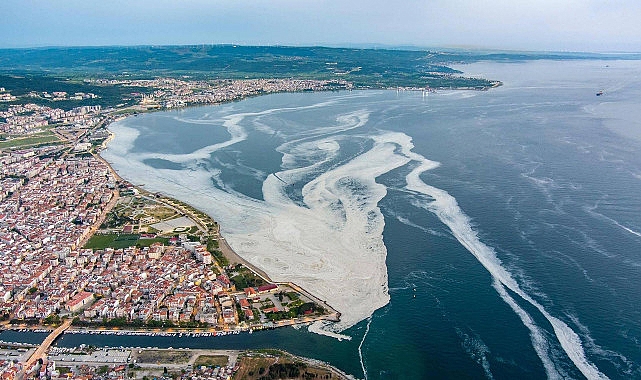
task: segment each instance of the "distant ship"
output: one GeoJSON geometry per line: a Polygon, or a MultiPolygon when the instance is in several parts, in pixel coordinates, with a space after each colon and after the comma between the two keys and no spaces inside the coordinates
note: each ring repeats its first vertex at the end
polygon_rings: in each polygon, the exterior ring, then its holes
{"type": "Polygon", "coordinates": [[[605,91],[601,90],[597,92],[596,95],[596,96],[600,96],[604,94],[604,92],[605,91]]]}

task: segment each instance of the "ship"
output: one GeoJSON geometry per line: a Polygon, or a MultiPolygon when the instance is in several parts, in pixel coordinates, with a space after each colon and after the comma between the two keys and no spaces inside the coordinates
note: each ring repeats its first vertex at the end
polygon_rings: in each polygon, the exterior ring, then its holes
{"type": "Polygon", "coordinates": [[[604,94],[604,92],[605,91],[601,90],[597,92],[596,95],[596,96],[600,96],[604,94]]]}

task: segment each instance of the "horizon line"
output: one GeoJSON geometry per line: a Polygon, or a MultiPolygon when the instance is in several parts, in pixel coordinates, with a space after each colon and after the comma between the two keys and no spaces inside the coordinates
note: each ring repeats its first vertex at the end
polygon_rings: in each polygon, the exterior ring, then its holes
{"type": "Polygon", "coordinates": [[[418,51],[458,51],[469,52],[538,54],[563,54],[628,55],[641,54],[641,51],[596,51],[574,50],[538,50],[526,49],[522,50],[514,49],[495,48],[475,46],[425,46],[410,44],[359,43],[321,44],[323,43],[306,45],[302,44],[251,44],[222,42],[220,43],[194,43],[140,44],[110,44],[104,45],[100,44],[92,45],[41,45],[9,47],[0,47],[0,50],[22,50],[55,49],[73,48],[77,49],[90,48],[132,48],[155,47],[183,47],[206,46],[261,47],[290,48],[310,48],[379,50],[418,51]]]}

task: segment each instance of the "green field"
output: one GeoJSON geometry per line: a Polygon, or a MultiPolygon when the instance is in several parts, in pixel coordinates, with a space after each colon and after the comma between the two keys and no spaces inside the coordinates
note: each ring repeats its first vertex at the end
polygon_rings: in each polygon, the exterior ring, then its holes
{"type": "Polygon", "coordinates": [[[135,246],[143,247],[148,246],[156,242],[160,242],[164,244],[168,244],[168,239],[163,238],[147,239],[140,239],[140,235],[136,234],[101,234],[92,236],[84,247],[85,248],[97,249],[112,248],[117,249],[135,246]]]}
{"type": "Polygon", "coordinates": [[[151,239],[139,239],[137,243],[137,246],[142,247],[150,246],[154,243],[159,242],[163,244],[163,245],[167,245],[169,241],[169,239],[165,238],[155,238],[151,239]]]}
{"type": "Polygon", "coordinates": [[[137,355],[137,359],[139,363],[158,364],[186,364],[191,359],[192,353],[188,351],[168,350],[145,350],[137,355]]]}
{"type": "Polygon", "coordinates": [[[0,149],[18,148],[34,146],[38,145],[51,144],[57,144],[61,142],[54,133],[50,131],[44,131],[46,132],[37,133],[23,137],[14,138],[10,140],[0,141],[0,149]]]}
{"type": "Polygon", "coordinates": [[[223,355],[200,355],[197,359],[194,364],[195,367],[203,366],[207,366],[212,367],[216,366],[220,367],[228,365],[228,357],[223,355]]]}

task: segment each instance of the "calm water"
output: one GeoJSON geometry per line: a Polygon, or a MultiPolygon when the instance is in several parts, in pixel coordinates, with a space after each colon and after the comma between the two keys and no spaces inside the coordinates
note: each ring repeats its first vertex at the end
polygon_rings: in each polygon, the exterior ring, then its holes
{"type": "MultiPolygon", "coordinates": [[[[353,317],[361,321],[341,332],[353,339],[340,341],[301,330],[287,329],[215,339],[119,338],[67,335],[58,344],[101,343],[112,345],[219,347],[237,348],[274,346],[327,361],[356,376],[372,379],[478,378],[641,378],[641,135],[640,113],[641,93],[641,62],[542,62],[525,63],[484,63],[463,67],[465,71],[503,80],[505,86],[486,92],[453,91],[423,96],[420,92],[372,91],[367,92],[269,95],[228,105],[152,114],[126,120],[112,128],[118,135],[104,155],[131,182],[176,196],[206,210],[221,222],[231,243],[235,238],[253,255],[245,237],[252,233],[262,236],[262,224],[253,225],[251,216],[272,213],[275,198],[288,200],[288,218],[297,222],[297,208],[313,210],[339,234],[354,233],[355,240],[376,235],[380,208],[384,249],[365,248],[365,260],[384,258],[390,301],[371,315],[355,301],[353,317]],[[351,220],[361,220],[370,229],[348,230],[351,220]],[[360,161],[381,169],[368,173],[360,161]]],[[[381,267],[363,267],[377,285],[381,267]]],[[[362,298],[378,302],[386,298],[373,291],[362,298]]],[[[314,235],[314,229],[294,224],[300,233],[314,235]]],[[[300,265],[287,268],[305,281],[300,265]]],[[[324,287],[325,283],[308,278],[310,286],[324,287]]],[[[333,271],[320,265],[319,276],[333,271]]],[[[303,261],[291,249],[292,262],[303,261]]],[[[271,265],[263,256],[256,254],[256,260],[271,265]]]]}

